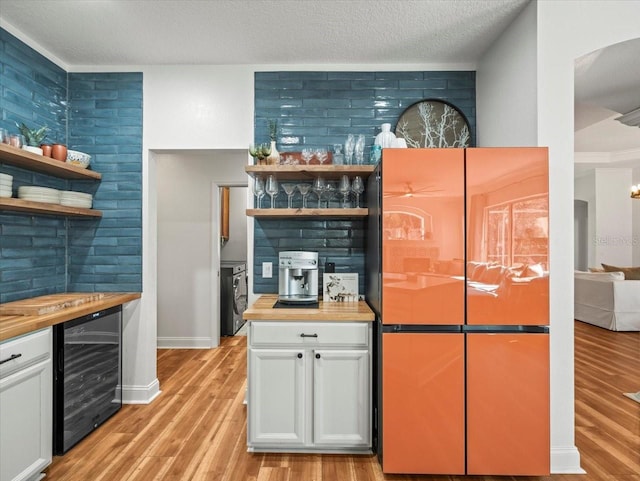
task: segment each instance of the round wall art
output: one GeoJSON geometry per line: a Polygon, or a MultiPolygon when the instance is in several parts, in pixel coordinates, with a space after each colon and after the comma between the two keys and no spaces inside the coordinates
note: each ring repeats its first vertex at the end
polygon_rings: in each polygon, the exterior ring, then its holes
{"type": "Polygon", "coordinates": [[[404,137],[409,148],[425,148],[468,147],[470,142],[470,130],[469,125],[463,113],[454,106],[444,101],[428,99],[412,104],[402,113],[397,122],[395,131],[396,137],[404,137]]]}

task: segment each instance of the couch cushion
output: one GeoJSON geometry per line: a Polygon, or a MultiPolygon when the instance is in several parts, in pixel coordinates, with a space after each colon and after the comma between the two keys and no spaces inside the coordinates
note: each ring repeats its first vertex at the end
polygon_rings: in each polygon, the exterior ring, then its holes
{"type": "Polygon", "coordinates": [[[603,263],[601,264],[606,272],[623,272],[625,280],[640,280],[640,267],[619,267],[608,265],[603,263]]]}
{"type": "Polygon", "coordinates": [[[618,280],[624,280],[625,276],[623,272],[618,271],[604,272],[587,272],[575,271],[574,276],[575,278],[608,282],[618,280]]]}

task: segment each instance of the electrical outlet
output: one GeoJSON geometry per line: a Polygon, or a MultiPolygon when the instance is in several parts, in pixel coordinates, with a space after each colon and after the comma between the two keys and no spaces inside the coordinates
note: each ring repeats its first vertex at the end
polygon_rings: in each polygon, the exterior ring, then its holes
{"type": "Polygon", "coordinates": [[[262,277],[265,278],[272,278],[272,262],[263,262],[262,265],[262,277]]]}

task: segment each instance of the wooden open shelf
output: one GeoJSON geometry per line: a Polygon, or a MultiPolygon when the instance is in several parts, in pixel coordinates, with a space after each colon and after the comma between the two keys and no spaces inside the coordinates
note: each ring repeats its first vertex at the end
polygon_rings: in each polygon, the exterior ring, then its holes
{"type": "Polygon", "coordinates": [[[349,175],[351,177],[358,175],[366,179],[375,169],[375,165],[335,165],[331,164],[325,165],[311,164],[309,165],[249,165],[245,166],[245,170],[250,176],[254,177],[260,175],[265,177],[271,174],[275,175],[279,181],[284,180],[311,180],[319,176],[329,180],[337,180],[344,174],[349,175]]]}
{"type": "Polygon", "coordinates": [[[61,178],[70,179],[81,179],[98,180],[102,177],[100,173],[40,155],[36,154],[1,143],[0,144],[0,162],[18,167],[51,175],[61,178]]]}
{"type": "Polygon", "coordinates": [[[102,212],[97,210],[65,206],[57,204],[28,201],[16,198],[0,198],[0,210],[26,213],[64,216],[85,217],[102,217],[102,212]]]}
{"type": "Polygon", "coordinates": [[[368,214],[368,208],[308,208],[304,209],[300,208],[276,208],[272,209],[268,208],[260,209],[246,209],[246,216],[265,218],[296,217],[338,217],[342,218],[357,217],[366,217],[368,214]]]}

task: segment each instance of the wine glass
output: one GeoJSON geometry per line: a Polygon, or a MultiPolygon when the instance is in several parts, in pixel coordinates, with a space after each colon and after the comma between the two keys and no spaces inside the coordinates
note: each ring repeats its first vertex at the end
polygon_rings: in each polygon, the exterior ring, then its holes
{"type": "Polygon", "coordinates": [[[364,161],[364,153],[365,139],[364,135],[360,134],[357,138],[354,149],[355,150],[355,154],[356,162],[358,165],[362,165],[364,161]]]}
{"type": "Polygon", "coordinates": [[[321,165],[328,159],[328,153],[327,149],[319,148],[321,149],[316,149],[315,154],[316,157],[321,165]]]}
{"type": "Polygon", "coordinates": [[[306,165],[309,165],[309,163],[312,159],[314,155],[313,149],[309,148],[303,148],[301,154],[301,156],[306,165]]]}
{"type": "Polygon", "coordinates": [[[275,208],[274,200],[277,195],[279,189],[279,185],[277,180],[274,175],[269,175],[267,179],[266,186],[266,193],[270,195],[271,199],[271,208],[275,208]]]}
{"type": "Polygon", "coordinates": [[[256,208],[261,208],[261,201],[265,193],[265,186],[263,178],[259,176],[254,179],[254,182],[252,188],[253,193],[257,198],[256,208]]]}
{"type": "Polygon", "coordinates": [[[355,146],[355,139],[353,135],[354,134],[348,134],[347,139],[345,143],[345,162],[346,166],[351,164],[355,146]]]}
{"type": "Polygon", "coordinates": [[[359,201],[360,196],[364,191],[364,186],[362,178],[359,176],[355,176],[352,185],[352,190],[356,195],[356,208],[360,208],[359,201]]]}
{"type": "Polygon", "coordinates": [[[311,192],[312,184],[301,183],[296,185],[298,186],[297,187],[300,192],[302,196],[302,206],[303,208],[307,208],[307,199],[306,201],[308,194],[311,192]]]}
{"type": "Polygon", "coordinates": [[[348,196],[351,190],[351,186],[349,178],[347,175],[342,175],[339,184],[338,190],[342,193],[343,197],[343,208],[347,208],[348,196]]]}
{"type": "Polygon", "coordinates": [[[295,195],[296,184],[287,183],[283,183],[282,187],[288,197],[288,208],[291,209],[292,207],[292,200],[294,193],[295,195]]]}
{"type": "Polygon", "coordinates": [[[329,208],[331,200],[337,188],[335,184],[331,182],[327,182],[325,188],[325,192],[327,195],[326,203],[326,207],[329,208]]]}
{"type": "Polygon", "coordinates": [[[318,196],[318,208],[322,207],[321,206],[321,199],[322,195],[326,189],[326,181],[321,177],[316,177],[318,178],[314,179],[313,186],[313,190],[318,196]]]}

